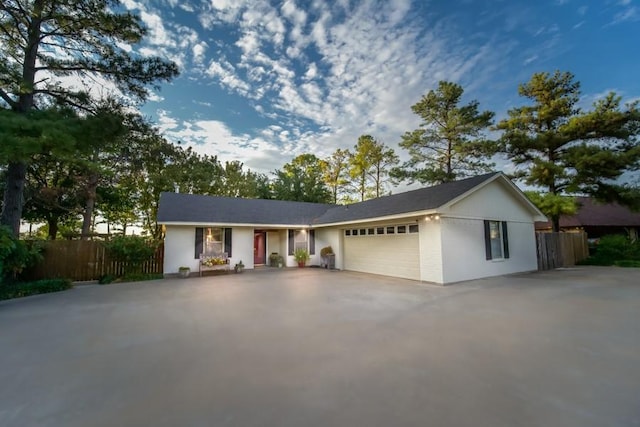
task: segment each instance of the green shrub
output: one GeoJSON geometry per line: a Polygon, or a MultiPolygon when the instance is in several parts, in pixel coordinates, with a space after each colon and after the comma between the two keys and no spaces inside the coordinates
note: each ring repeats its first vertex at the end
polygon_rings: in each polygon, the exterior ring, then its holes
{"type": "Polygon", "coordinates": [[[105,274],[101,276],[98,281],[98,284],[102,285],[109,284],[115,281],[116,280],[116,276],[115,275],[105,274]]]}
{"type": "Polygon", "coordinates": [[[620,267],[623,267],[640,268],[640,261],[636,260],[621,260],[613,262],[615,263],[613,264],[620,267]]]}
{"type": "Polygon", "coordinates": [[[114,260],[124,263],[125,267],[124,275],[136,273],[139,273],[143,263],[153,257],[158,247],[159,243],[150,239],[138,236],[115,236],[112,240],[105,242],[105,246],[110,257],[114,260]]]}
{"type": "Polygon", "coordinates": [[[9,229],[0,225],[0,284],[15,281],[18,276],[24,269],[33,265],[42,259],[42,246],[34,242],[30,244],[15,237],[9,229]]]}
{"type": "Polygon", "coordinates": [[[583,262],[583,264],[592,265],[603,265],[608,266],[616,264],[619,261],[640,261],[640,242],[631,242],[626,236],[620,235],[609,235],[601,237],[597,244],[593,255],[583,262]]]}
{"type": "Polygon", "coordinates": [[[47,279],[31,282],[6,284],[0,285],[0,300],[3,300],[22,297],[39,294],[55,292],[66,290],[72,288],[72,284],[70,280],[66,279],[47,279]]]}

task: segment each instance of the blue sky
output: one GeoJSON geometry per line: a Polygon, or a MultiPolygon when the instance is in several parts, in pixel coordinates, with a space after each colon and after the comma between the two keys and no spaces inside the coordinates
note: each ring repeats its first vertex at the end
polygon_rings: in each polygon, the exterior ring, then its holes
{"type": "Polygon", "coordinates": [[[370,134],[397,150],[403,159],[406,155],[397,145],[403,132],[417,128],[418,119],[409,108],[442,79],[457,82],[465,88],[465,102],[477,98],[481,108],[495,111],[498,119],[505,116],[508,109],[526,102],[517,95],[518,84],[527,81],[535,71],[571,71],[582,84],[582,106],[588,108],[594,100],[614,89],[627,101],[640,98],[640,0],[581,1],[577,0],[467,0],[451,1],[371,0],[367,1],[269,0],[150,1],[122,0],[126,8],[140,14],[149,31],[140,52],[166,56],[180,65],[181,76],[157,91],[142,109],[171,141],[180,141],[202,153],[215,154],[222,160],[239,160],[252,170],[269,173],[297,155],[310,152],[324,158],[337,148],[351,148],[361,134],[370,134]]]}

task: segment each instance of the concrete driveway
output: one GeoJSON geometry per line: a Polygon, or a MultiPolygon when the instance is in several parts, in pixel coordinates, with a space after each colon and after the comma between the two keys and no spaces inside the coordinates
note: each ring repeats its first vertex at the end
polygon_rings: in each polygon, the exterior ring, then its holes
{"type": "Polygon", "coordinates": [[[0,424],[4,426],[448,426],[640,426],[640,269],[581,268],[482,280],[441,287],[362,274],[314,269],[252,272],[237,275],[104,286],[82,286],[69,291],[0,303],[0,424]]]}

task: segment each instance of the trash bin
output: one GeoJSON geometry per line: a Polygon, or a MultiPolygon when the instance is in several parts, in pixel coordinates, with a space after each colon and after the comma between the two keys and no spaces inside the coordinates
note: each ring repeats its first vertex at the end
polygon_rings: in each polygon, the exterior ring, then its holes
{"type": "Polygon", "coordinates": [[[334,269],[335,269],[335,254],[331,253],[333,254],[327,254],[326,257],[326,268],[331,270],[334,269]]]}

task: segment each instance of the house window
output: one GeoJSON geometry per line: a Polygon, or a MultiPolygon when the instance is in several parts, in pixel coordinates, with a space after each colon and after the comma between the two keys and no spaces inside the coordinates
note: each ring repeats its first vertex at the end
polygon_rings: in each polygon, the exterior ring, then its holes
{"type": "Polygon", "coordinates": [[[309,254],[312,255],[315,253],[315,230],[298,230],[288,229],[288,255],[292,256],[296,250],[300,249],[309,250],[309,254]]]}
{"type": "Polygon", "coordinates": [[[345,230],[345,236],[351,236],[351,230],[345,230]]]}
{"type": "Polygon", "coordinates": [[[201,228],[199,227],[195,229],[195,251],[194,256],[197,260],[201,255],[210,256],[222,256],[225,252],[230,258],[232,255],[232,246],[232,228],[201,228]]]}
{"type": "Polygon", "coordinates": [[[358,231],[357,229],[353,229],[352,232],[352,236],[356,236],[358,235],[358,231]]]}
{"type": "Polygon", "coordinates": [[[508,242],[507,223],[505,222],[484,220],[486,260],[499,259],[505,259],[509,258],[509,249],[508,242]]]}
{"type": "Polygon", "coordinates": [[[359,235],[360,234],[361,236],[365,236],[367,233],[366,229],[360,229],[359,235]]]}
{"type": "Polygon", "coordinates": [[[295,250],[302,249],[307,250],[308,247],[307,242],[308,238],[308,234],[306,230],[296,230],[294,234],[294,253],[296,251],[295,250]]]}
{"type": "Polygon", "coordinates": [[[376,233],[379,235],[383,235],[385,234],[384,230],[385,231],[384,227],[377,227],[376,229],[376,233]]]}
{"type": "Polygon", "coordinates": [[[369,235],[373,235],[375,234],[375,230],[374,228],[370,228],[367,230],[367,234],[369,235]]]}
{"type": "Polygon", "coordinates": [[[386,229],[386,234],[395,234],[395,227],[393,226],[388,226],[386,229]]]}
{"type": "Polygon", "coordinates": [[[204,231],[203,250],[203,254],[207,256],[219,256],[223,254],[224,243],[223,238],[223,230],[220,228],[205,228],[204,231]]]}
{"type": "Polygon", "coordinates": [[[414,225],[409,225],[409,233],[418,233],[419,231],[418,225],[416,224],[412,224],[414,225]]]}
{"type": "Polygon", "coordinates": [[[397,233],[400,234],[406,234],[406,226],[404,225],[402,225],[397,227],[397,233]]]}

